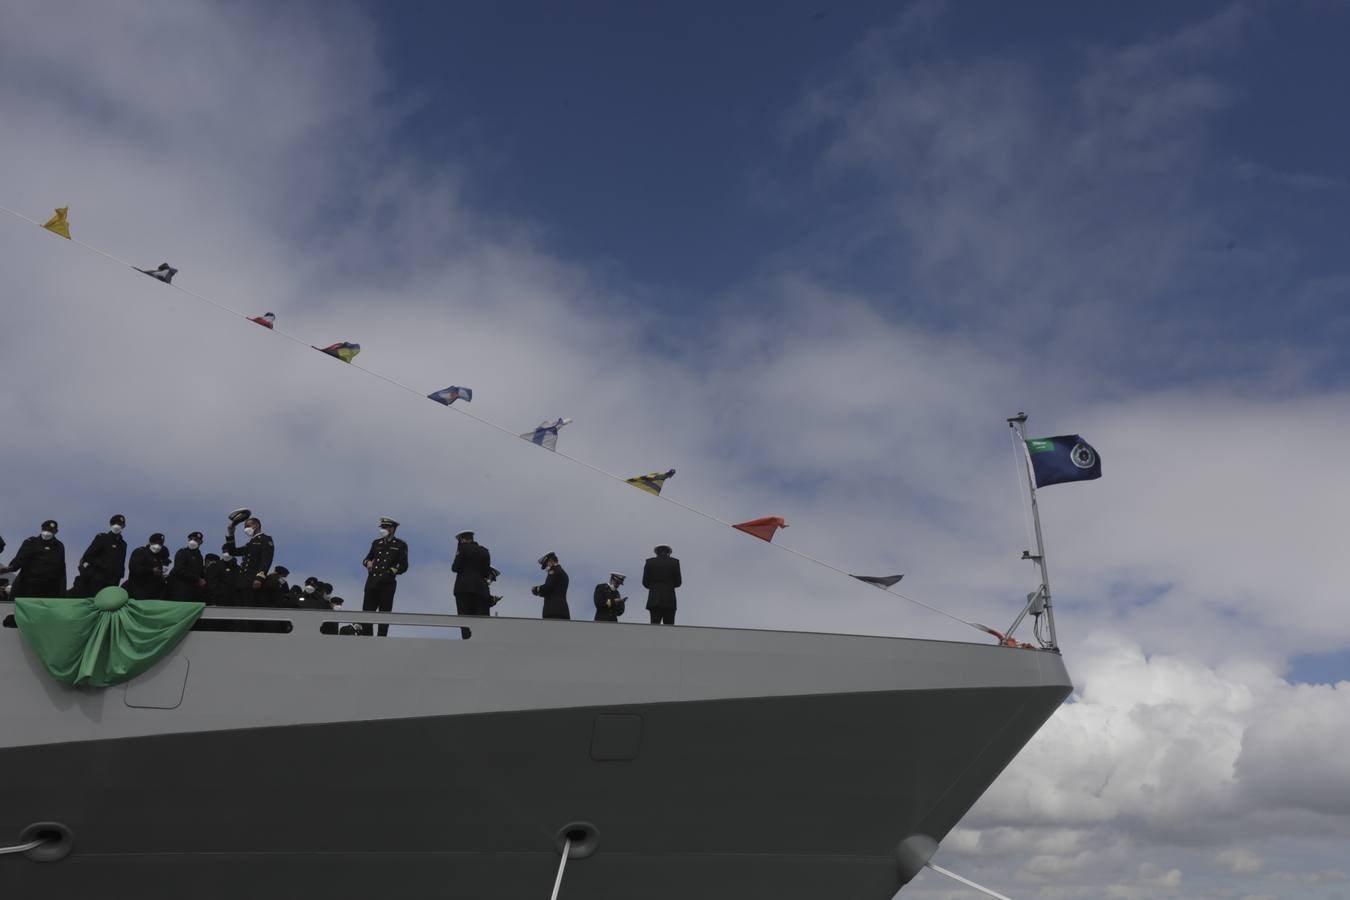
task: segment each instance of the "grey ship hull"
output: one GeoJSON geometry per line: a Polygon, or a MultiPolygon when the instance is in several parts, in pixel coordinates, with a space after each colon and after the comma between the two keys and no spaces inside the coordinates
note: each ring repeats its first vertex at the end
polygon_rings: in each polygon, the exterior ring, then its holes
{"type": "MultiPolygon", "coordinates": [[[[557,835],[569,823],[587,823],[589,857],[569,861],[560,897],[600,900],[773,897],[779,900],[885,900],[903,884],[896,844],[917,833],[940,841],[1069,693],[1072,685],[1056,654],[958,643],[834,635],[429,616],[344,614],[344,619],[474,627],[471,641],[322,636],[317,613],[258,611],[249,617],[294,621],[291,634],[193,632],[160,666],[130,684],[101,691],[68,690],[46,676],[15,629],[0,628],[0,845],[35,822],[59,821],[73,833],[73,853],[57,863],[0,855],[0,881],[7,895],[62,900],[94,895],[151,898],[468,898],[539,900],[551,889],[559,858],[557,835]]],[[[207,610],[208,619],[243,611],[207,610]]]]}

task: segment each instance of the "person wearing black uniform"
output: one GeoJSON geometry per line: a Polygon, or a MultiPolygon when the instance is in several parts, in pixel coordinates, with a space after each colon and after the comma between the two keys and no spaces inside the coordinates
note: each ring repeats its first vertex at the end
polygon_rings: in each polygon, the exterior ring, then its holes
{"type": "Polygon", "coordinates": [[[149,538],[146,545],[138,547],[132,551],[128,567],[128,576],[123,585],[132,599],[161,599],[164,593],[164,570],[169,562],[169,554],[164,546],[165,536],[161,533],[154,533],[149,538]]]}
{"type": "Polygon", "coordinates": [[[621,596],[619,589],[627,578],[621,573],[610,573],[609,580],[596,585],[594,592],[595,615],[594,622],[616,622],[625,610],[626,597],[621,596]]]}
{"type": "Polygon", "coordinates": [[[237,546],[233,521],[229,527],[223,553],[231,557],[240,557],[236,585],[235,604],[242,606],[261,605],[261,591],[273,561],[275,546],[271,537],[263,532],[260,520],[254,516],[244,522],[244,531],[249,541],[242,547],[237,546]]]}
{"type": "Polygon", "coordinates": [[[128,548],[125,540],[121,535],[126,523],[125,516],[118,514],[110,518],[108,531],[97,534],[79,561],[75,578],[69,594],[73,597],[93,597],[104,587],[117,585],[123,580],[128,548]]]}
{"type": "Polygon", "coordinates": [[[39,535],[25,539],[7,567],[0,567],[0,573],[18,571],[19,573],[12,586],[11,595],[15,598],[57,598],[66,596],[66,576],[64,544],[55,537],[59,529],[56,520],[47,520],[42,523],[39,535]]]}
{"type": "Polygon", "coordinates": [[[235,588],[234,572],[226,572],[225,564],[219,554],[207,553],[203,558],[204,601],[211,605],[231,605],[235,588]]]}
{"type": "MultiPolygon", "coordinates": [[[[340,623],[336,621],[322,623],[320,630],[323,635],[359,635],[360,633],[357,627],[349,623],[340,623]]],[[[344,601],[341,597],[329,597],[332,586],[322,582],[318,588],[325,598],[325,606],[333,612],[340,612],[344,601]]]]}
{"type": "Polygon", "coordinates": [[[262,604],[269,607],[282,608],[290,606],[290,599],[288,579],[290,574],[288,568],[282,565],[277,565],[265,578],[260,592],[262,604]]]}
{"type": "MultiPolygon", "coordinates": [[[[490,552],[487,548],[477,543],[473,531],[462,531],[456,535],[457,549],[452,565],[452,571],[456,576],[453,587],[457,615],[465,616],[489,616],[491,605],[489,586],[490,574],[492,570],[490,552]]],[[[461,628],[462,638],[469,639],[473,635],[470,628],[461,628]]]]}
{"type": "MultiPolygon", "coordinates": [[[[362,563],[369,573],[364,588],[363,611],[391,612],[397,585],[397,576],[406,572],[409,568],[407,543],[394,535],[399,523],[389,517],[380,517],[379,522],[379,537],[373,541],[370,549],[362,563]]],[[[387,636],[389,626],[381,623],[378,627],[378,636],[387,636]]],[[[364,624],[361,629],[368,637],[371,633],[370,624],[364,624]]]]}
{"type": "Polygon", "coordinates": [[[199,602],[204,600],[207,583],[205,577],[205,561],[199,548],[204,538],[201,532],[192,532],[187,537],[187,545],[174,554],[173,566],[167,581],[166,600],[199,602]]]}
{"type": "Polygon", "coordinates": [[[542,619],[570,619],[570,611],[566,596],[570,578],[561,566],[555,553],[549,552],[538,560],[541,569],[547,572],[545,582],[530,589],[533,594],[543,599],[542,619]]]}
{"type": "Polygon", "coordinates": [[[679,559],[672,557],[672,548],[664,544],[654,548],[655,556],[645,561],[642,585],[650,591],[646,607],[650,614],[650,623],[674,625],[677,602],[675,589],[683,586],[679,559]]]}
{"type": "MultiPolygon", "coordinates": [[[[0,578],[0,601],[6,601],[10,600],[10,590],[9,585],[10,583],[8,578],[0,578]]],[[[0,542],[0,550],[2,550],[2,542],[0,542]]]]}

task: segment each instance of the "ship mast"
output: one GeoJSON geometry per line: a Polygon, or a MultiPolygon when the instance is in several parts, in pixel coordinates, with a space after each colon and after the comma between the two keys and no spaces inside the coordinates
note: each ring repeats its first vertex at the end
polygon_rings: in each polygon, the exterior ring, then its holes
{"type": "Polygon", "coordinates": [[[1031,514],[1034,528],[1035,552],[1023,550],[1022,559],[1030,560],[1037,566],[1040,577],[1040,587],[1028,595],[1027,604],[1008,629],[1006,634],[1010,637],[1029,611],[1035,619],[1044,614],[1048,631],[1048,642],[1041,640],[1046,649],[1058,651],[1058,644],[1052,605],[1044,543],[1039,513],[1034,472],[1029,464],[1026,448],[1026,422],[1028,418],[1026,412],[1020,412],[1015,416],[1007,419],[1010,428],[1015,432],[1026,472],[1031,514]]]}

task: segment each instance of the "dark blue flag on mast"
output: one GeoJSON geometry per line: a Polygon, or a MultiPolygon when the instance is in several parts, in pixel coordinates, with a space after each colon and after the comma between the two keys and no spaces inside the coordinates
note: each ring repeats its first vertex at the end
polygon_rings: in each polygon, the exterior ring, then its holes
{"type": "Polygon", "coordinates": [[[1102,476],[1101,459],[1096,450],[1078,435],[1064,435],[1045,438],[1029,439],[1025,442],[1037,487],[1075,481],[1098,479],[1102,476]]]}

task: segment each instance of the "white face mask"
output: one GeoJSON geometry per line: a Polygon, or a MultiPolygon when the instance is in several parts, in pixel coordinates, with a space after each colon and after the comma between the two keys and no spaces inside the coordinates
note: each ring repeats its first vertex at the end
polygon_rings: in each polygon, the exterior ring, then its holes
{"type": "Polygon", "coordinates": [[[158,553],[162,549],[162,545],[158,544],[150,544],[149,549],[154,553],[158,553]]]}
{"type": "Polygon", "coordinates": [[[316,588],[312,585],[304,585],[303,592],[307,594],[313,594],[316,588]]]}
{"type": "Polygon", "coordinates": [[[255,535],[256,532],[254,528],[250,527],[244,527],[244,533],[250,538],[255,535]]]}
{"type": "Polygon", "coordinates": [[[390,533],[389,529],[385,528],[380,528],[378,532],[381,539],[389,537],[390,533]]]}
{"type": "Polygon", "coordinates": [[[193,540],[189,540],[187,544],[189,549],[196,549],[200,546],[198,541],[193,540]]]}
{"type": "Polygon", "coordinates": [[[120,534],[123,529],[123,525],[114,524],[110,526],[110,531],[114,534],[120,534]]]}
{"type": "Polygon", "coordinates": [[[40,532],[40,538],[45,541],[50,541],[54,536],[53,532],[43,530],[45,531],[40,532]]]}

